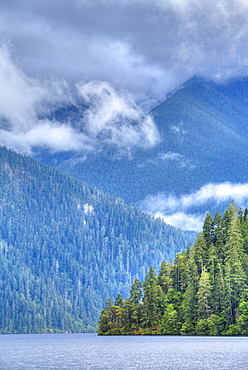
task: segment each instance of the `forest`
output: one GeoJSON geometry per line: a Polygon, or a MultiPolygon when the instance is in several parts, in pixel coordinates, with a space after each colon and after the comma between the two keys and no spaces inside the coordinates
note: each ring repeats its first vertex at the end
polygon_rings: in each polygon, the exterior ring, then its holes
{"type": "Polygon", "coordinates": [[[217,211],[213,219],[208,212],[202,230],[199,234],[193,246],[188,246],[187,249],[177,254],[172,264],[162,260],[158,273],[150,266],[143,282],[136,278],[131,286],[129,297],[123,300],[119,293],[114,301],[109,298],[106,303],[99,320],[98,335],[117,335],[121,334],[142,335],[248,335],[248,210],[243,211],[232,202],[222,216],[217,211]]]}
{"type": "Polygon", "coordinates": [[[100,314],[107,297],[119,293],[127,295],[130,285],[135,277],[143,279],[152,260],[157,268],[162,258],[173,259],[176,253],[185,248],[187,244],[195,239],[195,234],[181,231],[167,225],[161,220],[156,220],[132,206],[126,205],[122,199],[111,196],[78,180],[72,178],[51,167],[41,164],[30,158],[0,147],[0,333],[41,333],[58,331],[77,332],[95,331],[100,314]]]}

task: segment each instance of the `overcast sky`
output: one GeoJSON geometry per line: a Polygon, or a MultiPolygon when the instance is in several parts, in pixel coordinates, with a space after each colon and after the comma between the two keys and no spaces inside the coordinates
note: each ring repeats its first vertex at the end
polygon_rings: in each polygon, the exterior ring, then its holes
{"type": "MultiPolygon", "coordinates": [[[[17,133],[17,124],[22,133],[38,123],[34,122],[41,108],[45,109],[47,104],[72,101],[75,94],[82,99],[83,85],[91,88],[91,100],[101,101],[103,105],[97,105],[99,113],[104,105],[102,94],[106,85],[114,101],[122,99],[121,116],[125,116],[123,109],[130,101],[132,111],[135,105],[146,113],[158,103],[165,100],[167,94],[178,88],[186,81],[195,76],[222,81],[234,77],[248,75],[248,0],[61,0],[9,0],[0,2],[0,113],[17,133]]],[[[22,151],[31,152],[32,135],[29,135],[29,142],[23,146],[22,151]]],[[[20,141],[19,137],[12,140],[12,148],[20,141]]],[[[159,142],[151,137],[147,137],[146,142],[159,142]]],[[[4,133],[6,139],[10,140],[9,134],[4,133]]],[[[75,147],[80,147],[77,137],[75,147]]],[[[62,149],[60,145],[52,150],[62,149]]],[[[84,142],[83,146],[90,144],[84,142]]],[[[152,136],[157,136],[153,131],[152,136]]]]}
{"type": "Polygon", "coordinates": [[[0,0],[0,144],[32,156],[33,148],[38,146],[46,148],[52,152],[87,149],[94,150],[98,144],[99,137],[123,148],[156,146],[160,139],[159,134],[151,117],[144,115],[154,106],[165,99],[167,94],[177,89],[187,80],[196,76],[223,82],[233,77],[246,76],[248,72],[248,0],[32,0],[0,0]],[[84,118],[84,130],[70,126],[70,122],[61,123],[40,118],[53,105],[73,103],[77,100],[90,103],[90,107],[84,118]],[[132,125],[134,121],[138,122],[136,126],[132,125]]]}
{"type": "Polygon", "coordinates": [[[72,84],[81,81],[99,80],[110,82],[117,89],[121,88],[138,93],[147,93],[147,98],[163,99],[166,93],[194,75],[200,75],[209,78],[221,79],[247,73],[248,58],[248,2],[243,0],[76,0],[9,0],[0,2],[0,36],[12,45],[12,58],[28,76],[40,79],[55,76],[72,84]]]}

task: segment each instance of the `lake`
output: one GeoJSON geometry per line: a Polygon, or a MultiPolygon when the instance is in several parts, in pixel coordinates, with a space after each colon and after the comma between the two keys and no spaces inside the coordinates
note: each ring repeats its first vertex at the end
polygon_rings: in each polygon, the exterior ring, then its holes
{"type": "Polygon", "coordinates": [[[115,336],[99,337],[95,334],[29,334],[25,335],[0,335],[0,369],[23,369],[27,370],[33,369],[157,369],[179,370],[184,369],[196,370],[201,369],[226,369],[239,370],[248,368],[248,338],[244,337],[194,337],[162,336],[115,336]]]}

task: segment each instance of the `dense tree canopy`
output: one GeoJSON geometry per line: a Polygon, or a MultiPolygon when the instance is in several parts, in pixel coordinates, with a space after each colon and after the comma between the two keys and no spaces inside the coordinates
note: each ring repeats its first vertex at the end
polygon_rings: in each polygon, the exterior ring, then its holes
{"type": "Polygon", "coordinates": [[[128,294],[129,286],[134,278],[144,279],[146,271],[152,260],[157,269],[162,258],[172,259],[177,251],[181,251],[190,240],[194,240],[194,235],[170,227],[160,220],[155,220],[132,206],[128,206],[119,198],[112,197],[64,174],[50,167],[38,163],[30,158],[15,153],[0,147],[0,333],[22,333],[56,331],[95,331],[100,313],[108,296],[116,295],[119,289],[121,294],[128,294]]]}
{"type": "Polygon", "coordinates": [[[121,307],[108,301],[101,315],[98,330],[98,334],[144,334],[185,335],[248,335],[248,251],[247,247],[248,229],[247,209],[243,212],[232,202],[222,217],[217,211],[214,220],[209,213],[206,217],[202,230],[193,246],[178,254],[172,264],[162,261],[158,276],[151,265],[148,271],[143,284],[135,280],[130,291],[130,297],[121,301],[121,307]],[[139,292],[136,299],[132,299],[139,286],[139,292]],[[132,300],[132,310],[136,315],[129,315],[132,300]]]}

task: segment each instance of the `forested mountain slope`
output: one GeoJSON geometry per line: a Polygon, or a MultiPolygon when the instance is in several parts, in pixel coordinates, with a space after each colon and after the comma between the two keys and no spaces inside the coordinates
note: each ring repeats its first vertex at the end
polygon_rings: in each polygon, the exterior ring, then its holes
{"type": "Polygon", "coordinates": [[[129,156],[118,153],[114,146],[90,153],[81,152],[63,161],[59,167],[62,171],[81,179],[92,185],[121,197],[127,202],[136,202],[144,198],[149,194],[156,194],[160,192],[168,192],[176,194],[181,194],[198,189],[209,182],[219,183],[227,181],[234,182],[247,182],[248,178],[246,169],[248,152],[248,128],[247,124],[248,108],[247,79],[233,81],[226,85],[221,85],[200,81],[191,81],[161,104],[151,111],[162,141],[155,147],[148,149],[135,149],[129,156]]]}
{"type": "Polygon", "coordinates": [[[143,283],[136,278],[130,289],[130,296],[123,301],[119,294],[114,302],[109,299],[102,313],[99,325],[99,334],[139,334],[188,335],[248,335],[248,209],[243,212],[235,207],[235,203],[233,201],[222,217],[218,212],[214,219],[208,213],[203,226],[203,230],[198,236],[194,245],[176,256],[172,265],[163,260],[157,275],[153,267],[150,267],[143,283]]]}
{"type": "Polygon", "coordinates": [[[148,266],[152,263],[157,267],[162,259],[172,260],[177,252],[182,250],[188,243],[194,241],[194,234],[183,232],[167,225],[160,220],[155,220],[133,207],[127,206],[121,199],[109,196],[98,190],[65,175],[53,168],[39,163],[30,158],[14,153],[0,146],[0,309],[0,333],[14,333],[45,332],[49,330],[76,331],[85,331],[94,330],[104,301],[118,292],[126,294],[134,277],[144,278],[148,266]]]}

